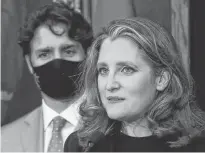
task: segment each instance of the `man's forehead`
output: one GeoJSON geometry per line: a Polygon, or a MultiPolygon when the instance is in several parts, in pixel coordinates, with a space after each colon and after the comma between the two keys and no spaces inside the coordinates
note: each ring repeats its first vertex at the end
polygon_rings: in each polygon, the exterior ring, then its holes
{"type": "Polygon", "coordinates": [[[39,32],[40,30],[44,29],[44,30],[46,29],[53,33],[53,34],[61,36],[59,35],[64,35],[65,33],[68,37],[68,32],[70,28],[69,26],[63,23],[57,23],[50,21],[48,21],[38,27],[36,29],[34,33],[35,34],[39,32]]]}
{"type": "Polygon", "coordinates": [[[36,29],[34,36],[31,41],[30,44],[32,49],[36,50],[44,48],[53,47],[70,46],[77,47],[77,49],[80,45],[82,47],[81,43],[77,41],[76,41],[69,37],[67,31],[66,33],[66,29],[65,25],[61,24],[57,24],[52,27],[54,29],[50,29],[48,26],[48,25],[45,24],[40,26],[36,29]],[[58,34],[55,34],[56,33],[58,34]]]}
{"type": "Polygon", "coordinates": [[[37,28],[36,29],[34,33],[34,35],[31,41],[31,42],[35,40],[36,43],[40,42],[39,43],[43,40],[47,40],[48,38],[48,40],[52,37],[60,38],[65,37],[67,37],[65,38],[72,42],[72,40],[68,35],[68,29],[65,24],[58,24],[52,25],[50,26],[46,24],[43,24],[41,25],[37,28]]]}
{"type": "Polygon", "coordinates": [[[65,24],[61,23],[56,24],[50,25],[50,27],[53,33],[59,35],[68,34],[68,31],[69,27],[65,24]]]}

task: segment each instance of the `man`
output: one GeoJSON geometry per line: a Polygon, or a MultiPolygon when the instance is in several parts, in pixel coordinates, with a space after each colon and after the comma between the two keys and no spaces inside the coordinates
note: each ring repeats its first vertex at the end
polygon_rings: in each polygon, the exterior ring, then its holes
{"type": "Polygon", "coordinates": [[[92,39],[92,29],[85,19],[78,13],[71,9],[66,4],[60,3],[52,3],[41,8],[29,16],[26,24],[22,27],[20,32],[19,43],[22,48],[29,70],[33,75],[42,95],[42,105],[30,113],[17,120],[12,123],[7,125],[2,128],[2,151],[5,152],[38,152],[63,151],[63,145],[66,139],[71,133],[75,131],[79,119],[78,108],[80,102],[76,98],[77,84],[76,82],[80,74],[78,67],[81,64],[85,57],[87,48],[90,46],[92,39]]]}

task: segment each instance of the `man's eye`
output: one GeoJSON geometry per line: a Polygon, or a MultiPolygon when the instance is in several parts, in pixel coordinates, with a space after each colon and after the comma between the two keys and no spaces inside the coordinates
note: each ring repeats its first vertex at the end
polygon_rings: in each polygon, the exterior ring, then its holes
{"type": "Polygon", "coordinates": [[[43,52],[45,53],[41,53],[37,56],[40,58],[46,58],[50,55],[49,54],[48,52],[43,52]]]}
{"type": "Polygon", "coordinates": [[[99,68],[98,73],[100,75],[104,76],[108,74],[109,72],[110,71],[106,68],[99,68]]]}
{"type": "Polygon", "coordinates": [[[131,67],[127,66],[126,66],[122,68],[121,71],[122,72],[126,74],[131,74],[135,72],[135,69],[131,67]]]}
{"type": "Polygon", "coordinates": [[[76,51],[72,50],[66,50],[65,53],[67,56],[74,56],[76,53],[76,51]]]}

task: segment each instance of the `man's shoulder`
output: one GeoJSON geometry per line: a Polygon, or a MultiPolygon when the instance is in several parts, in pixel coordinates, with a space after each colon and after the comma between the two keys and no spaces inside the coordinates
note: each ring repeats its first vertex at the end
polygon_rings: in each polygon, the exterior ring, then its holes
{"type": "Polygon", "coordinates": [[[12,151],[22,151],[20,142],[20,138],[22,133],[23,128],[24,120],[26,116],[24,116],[8,124],[4,125],[1,129],[1,151],[3,152],[12,151]],[[14,147],[14,150],[13,149],[14,147]]]}
{"type": "Polygon", "coordinates": [[[2,139],[4,137],[6,137],[10,135],[15,136],[13,135],[18,135],[19,133],[19,132],[26,123],[25,124],[25,119],[30,115],[32,115],[36,113],[38,113],[39,108],[37,108],[27,114],[12,122],[5,125],[1,128],[1,135],[2,139]]]}
{"type": "Polygon", "coordinates": [[[14,121],[3,126],[1,129],[2,136],[5,136],[3,135],[8,133],[9,134],[13,133],[11,132],[14,131],[15,129],[15,131],[19,129],[22,125],[24,121],[24,120],[27,115],[24,115],[24,116],[14,121]]]}
{"type": "Polygon", "coordinates": [[[39,116],[40,111],[40,107],[39,107],[20,118],[8,124],[4,125],[1,129],[1,151],[4,152],[23,152],[24,148],[23,149],[21,138],[25,136],[27,136],[25,129],[29,129],[27,127],[29,126],[26,126],[31,124],[29,123],[32,123],[36,125],[39,123],[35,123],[35,118],[38,118],[39,116]]]}

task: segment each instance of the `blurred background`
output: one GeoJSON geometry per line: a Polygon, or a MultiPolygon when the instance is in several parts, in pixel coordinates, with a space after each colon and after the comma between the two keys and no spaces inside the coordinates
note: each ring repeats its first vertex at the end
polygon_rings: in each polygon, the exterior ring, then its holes
{"type": "MultiPolygon", "coordinates": [[[[72,6],[77,11],[83,14],[93,27],[94,34],[96,35],[101,29],[104,26],[110,21],[114,19],[135,16],[139,16],[148,18],[162,25],[175,37],[177,44],[183,55],[184,65],[187,69],[187,73],[191,73],[195,79],[196,85],[196,95],[198,103],[203,110],[205,110],[205,94],[203,93],[205,90],[205,44],[205,0],[60,0],[72,6]]],[[[17,43],[18,31],[20,27],[23,23],[26,16],[41,6],[51,3],[52,0],[1,0],[1,78],[1,125],[3,125],[13,121],[29,112],[40,105],[41,105],[41,100],[40,93],[37,88],[24,60],[21,50],[17,43]]],[[[57,2],[58,0],[53,0],[57,2]]]]}

